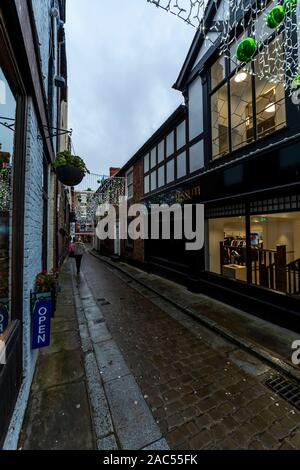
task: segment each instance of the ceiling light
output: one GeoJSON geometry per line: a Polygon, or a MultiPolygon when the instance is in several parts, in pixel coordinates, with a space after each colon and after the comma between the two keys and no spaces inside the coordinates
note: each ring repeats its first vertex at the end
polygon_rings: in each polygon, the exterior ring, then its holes
{"type": "Polygon", "coordinates": [[[241,72],[237,74],[234,79],[235,82],[238,83],[242,82],[246,80],[248,75],[247,74],[246,72],[241,72]]]}
{"type": "Polygon", "coordinates": [[[273,103],[269,104],[265,109],[265,112],[270,113],[275,113],[276,108],[275,107],[275,103],[273,103]]]}

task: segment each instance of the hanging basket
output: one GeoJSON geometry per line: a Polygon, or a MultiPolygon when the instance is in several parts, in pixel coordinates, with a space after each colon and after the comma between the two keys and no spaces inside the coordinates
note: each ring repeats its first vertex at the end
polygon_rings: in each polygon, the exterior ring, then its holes
{"type": "Polygon", "coordinates": [[[66,186],[70,186],[71,187],[79,185],[82,181],[85,175],[85,174],[80,168],[70,165],[66,165],[58,167],[57,166],[56,171],[57,177],[60,182],[66,186]]]}

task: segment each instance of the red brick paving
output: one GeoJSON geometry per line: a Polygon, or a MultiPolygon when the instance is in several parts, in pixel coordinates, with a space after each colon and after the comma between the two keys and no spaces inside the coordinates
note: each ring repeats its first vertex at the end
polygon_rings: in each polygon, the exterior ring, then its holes
{"type": "Polygon", "coordinates": [[[90,257],[84,263],[85,274],[96,296],[108,299],[111,305],[103,307],[106,321],[114,339],[122,351],[128,365],[134,374],[154,416],[171,448],[176,449],[259,449],[300,448],[300,413],[283,400],[272,393],[261,383],[261,379],[248,374],[229,361],[226,355],[207,344],[134,289],[129,286],[98,260],[90,257]]]}

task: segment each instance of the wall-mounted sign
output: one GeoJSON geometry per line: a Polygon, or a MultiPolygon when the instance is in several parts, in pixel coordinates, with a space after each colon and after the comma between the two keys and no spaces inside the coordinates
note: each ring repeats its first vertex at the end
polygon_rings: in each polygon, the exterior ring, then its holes
{"type": "Polygon", "coordinates": [[[8,326],[9,320],[9,313],[6,305],[0,303],[0,335],[2,335],[8,326]]]}
{"type": "Polygon", "coordinates": [[[37,300],[34,307],[33,316],[32,349],[39,349],[44,348],[50,345],[51,322],[52,312],[52,301],[51,297],[37,300]]]}
{"type": "Polygon", "coordinates": [[[201,188],[200,186],[197,186],[193,187],[177,193],[176,196],[176,202],[179,203],[186,203],[184,202],[190,203],[194,202],[195,199],[201,195],[201,188]]]}

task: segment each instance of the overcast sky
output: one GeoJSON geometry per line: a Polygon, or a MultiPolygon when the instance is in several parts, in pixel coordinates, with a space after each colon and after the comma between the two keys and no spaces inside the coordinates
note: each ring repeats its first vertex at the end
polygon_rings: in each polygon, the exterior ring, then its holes
{"type": "Polygon", "coordinates": [[[176,17],[158,8],[144,0],[68,0],[67,25],[68,68],[69,74],[69,126],[74,129],[73,140],[76,153],[82,156],[86,161],[90,171],[99,174],[107,174],[110,166],[122,166],[183,101],[181,94],[172,88],[184,61],[194,35],[195,30],[176,17]]]}

